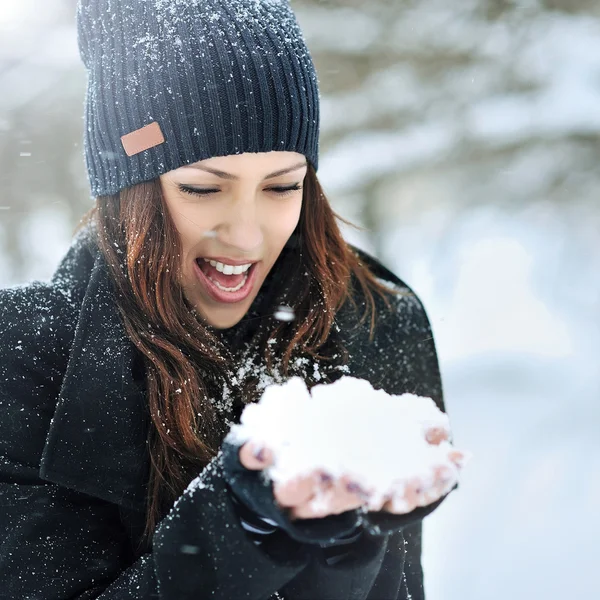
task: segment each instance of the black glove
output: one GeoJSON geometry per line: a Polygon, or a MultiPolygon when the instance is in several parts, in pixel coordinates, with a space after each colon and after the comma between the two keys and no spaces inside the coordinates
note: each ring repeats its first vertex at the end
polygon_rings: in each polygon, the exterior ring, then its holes
{"type": "Polygon", "coordinates": [[[273,521],[292,538],[301,543],[315,544],[324,546],[333,545],[355,535],[362,522],[360,511],[356,510],[347,511],[337,515],[331,515],[323,518],[290,520],[288,509],[278,507],[273,494],[273,482],[266,481],[262,471],[254,471],[244,468],[239,459],[239,446],[224,441],[222,448],[222,460],[224,476],[231,490],[246,506],[257,514],[273,521]]]}

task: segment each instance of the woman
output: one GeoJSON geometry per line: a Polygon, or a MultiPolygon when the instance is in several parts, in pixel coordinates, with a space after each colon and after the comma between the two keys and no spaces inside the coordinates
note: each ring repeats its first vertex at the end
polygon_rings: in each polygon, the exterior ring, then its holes
{"type": "MultiPolygon", "coordinates": [[[[265,386],[298,374],[311,386],[350,374],[394,394],[409,392],[432,397],[443,410],[442,386],[430,326],[422,304],[407,286],[373,258],[345,243],[317,179],[319,111],[317,77],[293,13],[284,0],[82,0],[77,11],[80,54],[88,71],[84,141],[87,171],[96,205],[51,281],[0,292],[0,401],[2,405],[0,487],[2,546],[0,553],[0,598],[20,598],[303,599],[422,599],[421,521],[443,501],[447,473],[432,465],[432,484],[416,481],[407,489],[403,512],[390,496],[376,513],[361,510],[368,492],[345,478],[337,481],[322,472],[281,487],[265,483],[259,473],[273,460],[268,450],[246,445],[240,450],[222,441],[246,403],[257,400],[265,386]],[[309,503],[320,486],[330,504],[315,514],[309,503]]],[[[444,432],[429,431],[428,441],[439,444],[444,432]]]]}

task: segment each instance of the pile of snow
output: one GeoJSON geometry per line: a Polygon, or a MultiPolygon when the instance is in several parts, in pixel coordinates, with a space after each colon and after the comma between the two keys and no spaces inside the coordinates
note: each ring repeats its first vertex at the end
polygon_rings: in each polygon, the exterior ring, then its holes
{"type": "Polygon", "coordinates": [[[431,428],[438,428],[450,433],[449,417],[439,410],[432,399],[407,393],[400,396],[389,395],[384,390],[375,390],[367,380],[344,376],[334,383],[317,385],[309,392],[302,378],[294,377],[281,385],[275,384],[266,388],[259,402],[247,405],[242,413],[240,424],[233,425],[227,438],[228,442],[238,445],[251,441],[255,444],[262,444],[273,452],[274,464],[265,469],[265,475],[275,482],[285,482],[321,469],[336,477],[349,475],[364,488],[374,493],[369,502],[374,506],[390,491],[401,492],[405,483],[417,477],[428,487],[433,484],[433,469],[444,465],[452,473],[446,487],[449,492],[458,481],[458,467],[447,457],[453,448],[449,440],[433,446],[426,439],[426,432],[431,428]]]}

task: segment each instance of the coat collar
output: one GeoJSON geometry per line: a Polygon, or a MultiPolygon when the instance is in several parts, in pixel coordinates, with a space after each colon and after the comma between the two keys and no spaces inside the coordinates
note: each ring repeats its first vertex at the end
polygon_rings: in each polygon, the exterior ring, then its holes
{"type": "Polygon", "coordinates": [[[96,255],[84,295],[67,366],[54,416],[51,423],[41,461],[40,476],[44,479],[129,508],[140,509],[145,504],[146,482],[149,465],[146,450],[145,434],[147,423],[145,396],[140,382],[135,379],[136,362],[135,347],[127,340],[114,299],[114,294],[105,263],[99,251],[96,255]]]}

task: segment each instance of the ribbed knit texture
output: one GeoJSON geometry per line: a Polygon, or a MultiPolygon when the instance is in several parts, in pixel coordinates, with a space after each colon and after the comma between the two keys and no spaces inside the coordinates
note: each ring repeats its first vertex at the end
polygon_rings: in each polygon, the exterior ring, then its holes
{"type": "Polygon", "coordinates": [[[319,97],[318,80],[313,62],[294,14],[287,0],[80,0],[77,11],[78,48],[88,73],[84,123],[84,149],[92,196],[111,194],[187,164],[212,157],[248,152],[293,151],[304,154],[317,170],[319,142],[319,97]],[[164,143],[128,157],[124,149],[121,137],[154,122],[158,123],[165,138],[164,143]]]}

